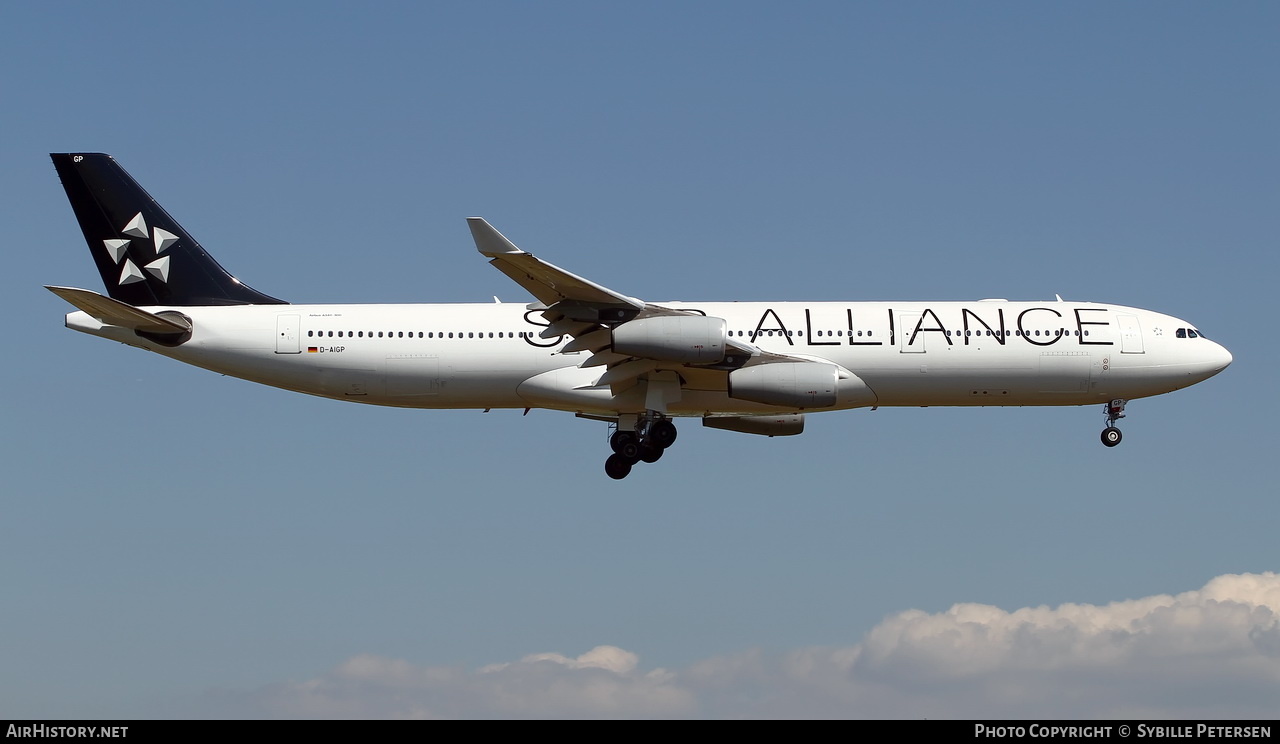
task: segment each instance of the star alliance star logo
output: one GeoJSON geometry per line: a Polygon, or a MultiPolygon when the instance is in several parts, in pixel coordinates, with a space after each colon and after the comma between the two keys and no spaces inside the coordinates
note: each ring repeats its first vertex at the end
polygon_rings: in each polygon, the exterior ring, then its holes
{"type": "Polygon", "coordinates": [[[155,247],[156,259],[146,264],[140,269],[128,256],[128,247],[132,243],[132,239],[107,239],[103,241],[106,250],[116,264],[120,265],[123,259],[122,269],[118,283],[122,286],[146,280],[144,270],[162,282],[167,282],[169,274],[170,257],[159,255],[178,241],[179,237],[159,227],[153,227],[150,234],[142,214],[138,212],[121,231],[122,235],[145,240],[150,237],[155,247]]]}

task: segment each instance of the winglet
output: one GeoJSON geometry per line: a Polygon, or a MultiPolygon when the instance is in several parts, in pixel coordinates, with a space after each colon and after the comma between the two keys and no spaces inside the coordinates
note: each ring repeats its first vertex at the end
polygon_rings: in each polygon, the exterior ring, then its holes
{"type": "Polygon", "coordinates": [[[519,254],[524,252],[512,243],[485,220],[479,217],[466,218],[478,251],[484,255],[491,257],[502,255],[519,254]]]}

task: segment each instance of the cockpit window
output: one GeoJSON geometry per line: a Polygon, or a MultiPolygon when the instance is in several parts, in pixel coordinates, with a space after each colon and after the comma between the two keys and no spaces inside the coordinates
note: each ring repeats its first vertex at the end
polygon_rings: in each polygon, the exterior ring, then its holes
{"type": "Polygon", "coordinates": [[[1188,334],[1190,338],[1195,338],[1199,337],[1199,336],[1198,332],[1194,329],[1188,329],[1188,334]]]}
{"type": "Polygon", "coordinates": [[[1186,338],[1187,336],[1185,328],[1179,328],[1176,332],[1176,338],[1186,338]]]}

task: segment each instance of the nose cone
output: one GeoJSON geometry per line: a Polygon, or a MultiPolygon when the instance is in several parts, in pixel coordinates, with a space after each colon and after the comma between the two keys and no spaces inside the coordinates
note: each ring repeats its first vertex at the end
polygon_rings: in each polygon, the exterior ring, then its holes
{"type": "Polygon", "coordinates": [[[1197,371],[1196,377],[1200,380],[1207,379],[1219,373],[1232,363],[1233,357],[1229,351],[1216,342],[1205,340],[1206,342],[1198,352],[1195,367],[1197,371]]]}
{"type": "Polygon", "coordinates": [[[1213,349],[1211,364],[1214,365],[1214,374],[1220,372],[1232,363],[1233,357],[1229,351],[1219,344],[1213,342],[1214,351],[1213,349]]]}

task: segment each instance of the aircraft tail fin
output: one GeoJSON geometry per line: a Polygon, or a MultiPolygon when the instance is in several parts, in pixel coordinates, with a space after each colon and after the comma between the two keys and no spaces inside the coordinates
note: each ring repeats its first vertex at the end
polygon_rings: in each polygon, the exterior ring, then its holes
{"type": "Polygon", "coordinates": [[[189,306],[287,303],[249,288],[221,267],[112,157],[100,153],[50,154],[110,297],[131,306],[189,306]]]}

